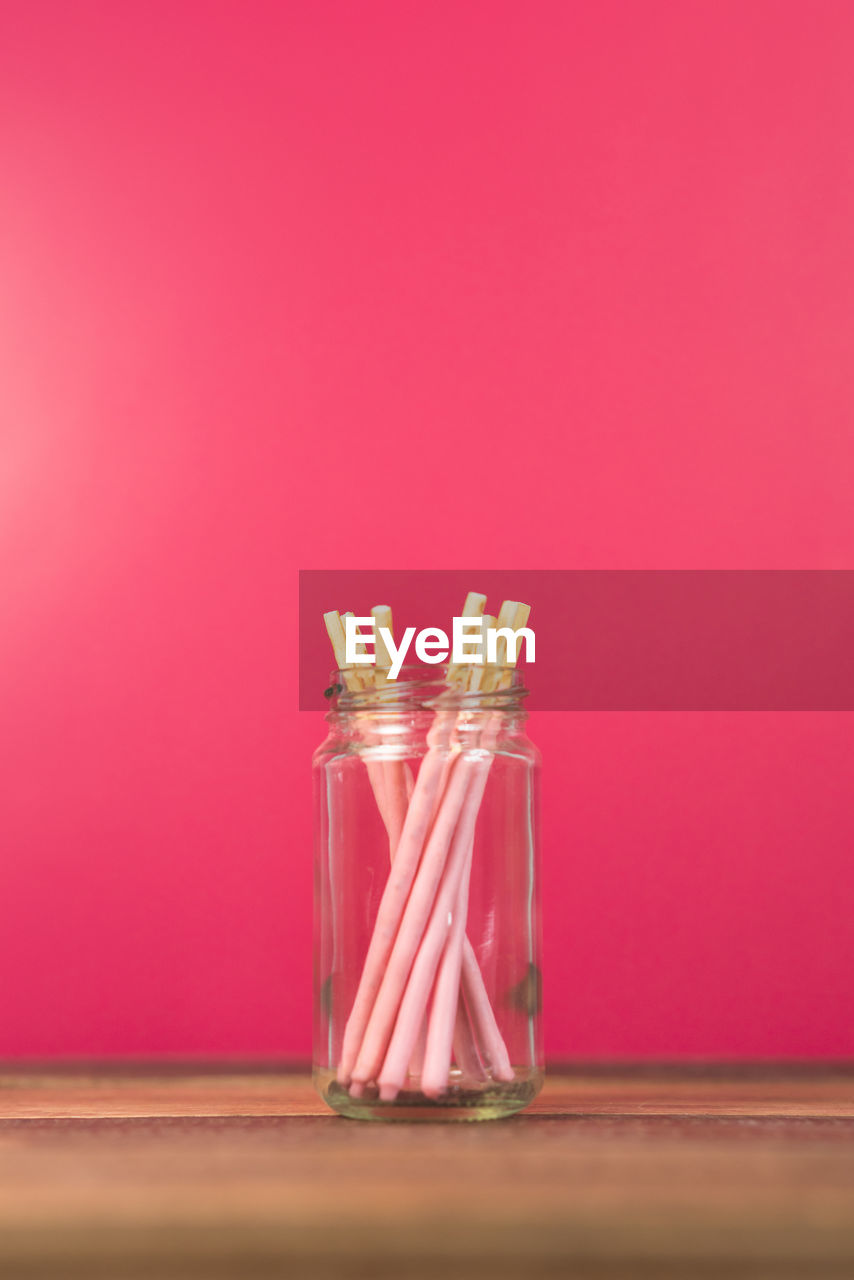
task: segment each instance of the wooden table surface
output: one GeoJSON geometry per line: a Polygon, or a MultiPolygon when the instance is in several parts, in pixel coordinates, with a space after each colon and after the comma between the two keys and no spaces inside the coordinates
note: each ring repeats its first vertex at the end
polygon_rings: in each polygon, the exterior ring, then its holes
{"type": "Polygon", "coordinates": [[[0,1277],[94,1278],[311,1276],[315,1280],[361,1277],[523,1278],[540,1276],[733,1278],[854,1277],[854,1068],[588,1068],[550,1075],[545,1091],[527,1113],[509,1120],[475,1125],[378,1125],[343,1120],[328,1113],[306,1076],[268,1069],[191,1068],[7,1070],[0,1077],[0,1277]]]}

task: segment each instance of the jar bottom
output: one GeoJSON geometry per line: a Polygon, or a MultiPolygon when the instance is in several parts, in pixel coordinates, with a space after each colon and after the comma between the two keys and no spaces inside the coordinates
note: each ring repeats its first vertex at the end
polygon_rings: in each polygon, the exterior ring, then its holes
{"type": "Polygon", "coordinates": [[[514,1081],[506,1083],[491,1081],[478,1088],[463,1082],[458,1073],[452,1072],[448,1090],[440,1099],[429,1098],[414,1087],[403,1089],[393,1102],[383,1102],[375,1092],[367,1090],[360,1098],[352,1097],[346,1088],[339,1084],[334,1070],[323,1068],[314,1069],[314,1084],[324,1101],[335,1111],[346,1118],[387,1122],[403,1121],[416,1122],[473,1122],[510,1117],[525,1108],[539,1094],[543,1081],[543,1070],[527,1067],[516,1067],[514,1081]]]}

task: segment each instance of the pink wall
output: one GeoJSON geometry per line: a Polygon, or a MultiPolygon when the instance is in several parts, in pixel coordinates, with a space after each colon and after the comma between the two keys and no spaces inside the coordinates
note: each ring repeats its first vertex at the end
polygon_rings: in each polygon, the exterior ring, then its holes
{"type": "MultiPolygon", "coordinates": [[[[2,1054],[307,1053],[309,1040],[311,884],[307,760],[322,720],[296,712],[296,572],[299,567],[506,564],[522,567],[850,567],[854,561],[852,506],[854,11],[848,0],[603,3],[100,3],[0,1],[0,582],[0,841],[3,853],[2,1054]]],[[[553,1055],[853,1055],[851,715],[613,715],[535,716],[533,730],[545,753],[548,1046],[553,1055]]]]}

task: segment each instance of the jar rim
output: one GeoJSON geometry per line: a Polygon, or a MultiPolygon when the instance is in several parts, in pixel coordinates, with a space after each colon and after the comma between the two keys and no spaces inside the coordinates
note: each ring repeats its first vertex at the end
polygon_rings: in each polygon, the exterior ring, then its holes
{"type": "Polygon", "coordinates": [[[332,672],[324,697],[340,711],[353,710],[388,710],[421,706],[434,710],[445,708],[451,710],[484,708],[509,710],[518,705],[528,694],[518,667],[491,665],[490,671],[500,673],[502,687],[489,689],[461,689],[448,682],[449,666],[445,664],[428,667],[416,664],[403,664],[396,679],[360,687],[353,687],[353,681],[363,671],[367,677],[373,674],[374,668],[368,666],[343,668],[332,672]]]}

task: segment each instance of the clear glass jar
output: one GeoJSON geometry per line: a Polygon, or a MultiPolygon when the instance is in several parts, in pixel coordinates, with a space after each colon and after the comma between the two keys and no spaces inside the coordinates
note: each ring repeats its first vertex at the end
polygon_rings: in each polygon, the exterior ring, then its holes
{"type": "Polygon", "coordinates": [[[398,679],[380,688],[348,690],[346,673],[335,673],[330,690],[329,735],[315,754],[315,975],[314,1082],[332,1109],[352,1118],[478,1120],[511,1115],[532,1101],[542,1085],[539,866],[539,754],[525,734],[524,690],[517,672],[507,669],[504,688],[489,693],[452,691],[431,671],[403,668],[398,679]]]}

